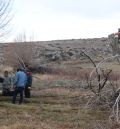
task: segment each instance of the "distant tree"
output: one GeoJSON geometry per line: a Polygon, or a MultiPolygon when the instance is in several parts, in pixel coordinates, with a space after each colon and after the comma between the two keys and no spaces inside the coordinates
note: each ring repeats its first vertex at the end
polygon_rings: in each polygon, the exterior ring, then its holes
{"type": "Polygon", "coordinates": [[[9,25],[13,17],[12,13],[11,9],[12,11],[12,1],[14,0],[0,0],[0,40],[2,40],[6,38],[7,35],[8,37],[8,35],[11,30],[11,28],[9,28],[9,25]]]}
{"type": "Polygon", "coordinates": [[[31,38],[30,41],[26,41],[26,35],[27,34],[23,33],[21,34],[20,34],[15,38],[14,43],[7,44],[5,47],[5,58],[4,56],[5,60],[5,64],[10,65],[14,67],[22,66],[24,68],[31,66],[33,63],[33,51],[34,45],[32,41],[31,42],[31,38]]]}
{"type": "Polygon", "coordinates": [[[23,32],[19,34],[15,37],[14,42],[20,43],[27,42],[33,42],[34,38],[34,34],[33,33],[28,36],[26,32],[24,30],[23,32]]]}

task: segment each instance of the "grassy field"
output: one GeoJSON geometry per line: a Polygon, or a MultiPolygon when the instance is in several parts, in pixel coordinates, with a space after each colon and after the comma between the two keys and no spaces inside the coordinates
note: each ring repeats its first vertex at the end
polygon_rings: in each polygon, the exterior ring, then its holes
{"type": "Polygon", "coordinates": [[[97,123],[97,121],[102,121],[107,119],[108,113],[104,111],[84,110],[85,104],[86,104],[86,100],[84,96],[86,96],[86,93],[82,92],[78,89],[71,90],[66,88],[58,88],[53,87],[49,88],[46,88],[39,91],[33,91],[33,95],[31,99],[27,102],[25,104],[21,105],[16,104],[16,105],[11,104],[11,98],[9,97],[0,97],[0,102],[1,100],[0,107],[0,129],[92,129],[97,123]]]}
{"type": "MultiPolygon", "coordinates": [[[[42,75],[34,75],[34,80],[32,88],[32,96],[29,100],[28,98],[23,105],[15,104],[15,105],[11,103],[12,98],[10,97],[6,97],[0,96],[0,129],[103,129],[101,128],[95,128],[99,125],[104,125],[108,122],[108,118],[110,114],[108,110],[89,110],[85,108],[89,98],[92,94],[89,90],[84,88],[83,73],[84,75],[83,69],[79,71],[78,64],[74,65],[70,65],[69,66],[67,62],[68,68],[70,67],[74,69],[73,70],[77,69],[76,73],[72,74],[72,69],[68,75],[69,71],[56,75],[50,75],[46,74],[42,75]]],[[[116,72],[116,65],[117,65],[118,69],[120,67],[116,64],[114,65],[112,64],[107,64],[111,66],[116,72]]],[[[80,64],[79,66],[83,68],[90,67],[90,65],[88,65],[80,64]]]]}

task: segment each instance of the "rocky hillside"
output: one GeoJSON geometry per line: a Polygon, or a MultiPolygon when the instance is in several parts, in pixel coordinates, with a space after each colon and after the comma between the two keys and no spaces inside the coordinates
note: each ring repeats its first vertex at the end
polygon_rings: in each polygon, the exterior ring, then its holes
{"type": "Polygon", "coordinates": [[[78,59],[83,58],[82,53],[82,51],[84,51],[89,55],[94,58],[109,56],[112,54],[112,51],[109,45],[109,39],[107,38],[95,38],[93,39],[81,39],[63,40],[59,40],[43,42],[39,42],[35,43],[35,50],[34,59],[39,62],[43,58],[47,61],[59,61],[74,60],[78,59]]]}
{"type": "MultiPolygon", "coordinates": [[[[34,62],[39,63],[45,63],[53,61],[59,61],[74,60],[82,58],[81,52],[84,51],[89,55],[94,58],[103,57],[108,56],[112,54],[112,51],[109,45],[109,39],[107,38],[96,38],[92,39],[80,39],[62,40],[44,41],[33,42],[34,54],[34,62]]],[[[4,57],[5,49],[3,48],[10,46],[10,45],[8,42],[7,45],[2,43],[1,45],[0,43],[0,62],[1,64],[4,59],[4,57]]]]}

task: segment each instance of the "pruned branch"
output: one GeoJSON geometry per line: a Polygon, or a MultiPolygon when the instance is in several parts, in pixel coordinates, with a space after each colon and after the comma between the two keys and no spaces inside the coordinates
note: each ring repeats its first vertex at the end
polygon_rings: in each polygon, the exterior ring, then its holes
{"type": "Polygon", "coordinates": [[[86,78],[88,86],[90,89],[94,94],[98,94],[99,95],[102,90],[105,86],[107,81],[108,81],[109,76],[112,71],[113,70],[104,70],[97,66],[100,66],[95,64],[95,63],[89,55],[82,51],[83,54],[90,60],[94,67],[96,72],[96,75],[93,76],[97,76],[93,78],[97,78],[96,82],[94,84],[94,79],[92,78],[92,74],[90,73],[89,79],[87,75],[86,78]]]}

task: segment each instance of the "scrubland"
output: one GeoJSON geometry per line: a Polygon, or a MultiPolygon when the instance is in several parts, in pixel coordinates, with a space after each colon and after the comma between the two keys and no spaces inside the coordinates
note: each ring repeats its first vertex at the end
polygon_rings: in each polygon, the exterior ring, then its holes
{"type": "MultiPolygon", "coordinates": [[[[62,66],[58,65],[58,70],[55,75],[54,73],[48,74],[33,74],[33,83],[32,87],[31,92],[32,95],[30,99],[25,99],[25,101],[23,105],[15,104],[15,105],[11,103],[12,98],[10,97],[6,97],[0,96],[0,129],[111,129],[115,129],[119,128],[119,125],[115,124],[109,123],[109,120],[110,110],[106,108],[107,109],[101,109],[97,108],[95,109],[89,108],[88,109],[87,104],[93,94],[87,86],[86,79],[86,74],[90,73],[93,67],[90,63],[73,62],[69,62],[65,62],[61,65],[62,66]]],[[[120,78],[120,73],[119,66],[117,62],[109,62],[104,65],[104,67],[112,68],[111,79],[111,80],[116,81],[116,77],[118,83],[120,78]]],[[[119,82],[118,85],[119,87],[119,82]]]]}

